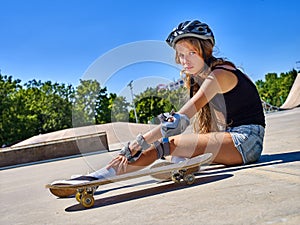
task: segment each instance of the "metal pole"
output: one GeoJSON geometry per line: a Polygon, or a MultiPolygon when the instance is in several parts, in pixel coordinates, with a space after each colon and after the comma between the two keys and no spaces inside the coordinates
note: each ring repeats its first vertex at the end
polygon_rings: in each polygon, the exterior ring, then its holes
{"type": "Polygon", "coordinates": [[[132,99],[132,103],[134,111],[136,122],[137,123],[138,123],[138,119],[136,110],[134,100],[133,89],[133,85],[132,87],[133,80],[127,85],[130,87],[132,99]]]}

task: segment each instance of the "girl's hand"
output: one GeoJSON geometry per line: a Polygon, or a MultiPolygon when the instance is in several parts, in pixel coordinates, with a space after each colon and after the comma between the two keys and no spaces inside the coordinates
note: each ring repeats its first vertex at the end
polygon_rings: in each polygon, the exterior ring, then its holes
{"type": "Polygon", "coordinates": [[[119,175],[125,173],[126,173],[128,162],[127,158],[126,157],[122,155],[119,155],[108,164],[107,169],[112,168],[115,170],[117,175],[119,175]]]}

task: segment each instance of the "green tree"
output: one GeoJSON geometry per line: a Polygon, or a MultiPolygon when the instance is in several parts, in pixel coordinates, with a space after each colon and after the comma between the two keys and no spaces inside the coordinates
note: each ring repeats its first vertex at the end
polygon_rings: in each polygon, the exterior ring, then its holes
{"type": "MultiPolygon", "coordinates": [[[[169,112],[173,109],[176,111],[180,109],[186,101],[186,91],[183,87],[176,90],[170,90],[166,89],[160,90],[156,88],[148,88],[140,94],[135,96],[135,101],[136,109],[138,117],[140,123],[147,123],[150,121],[153,123],[158,123],[157,116],[162,113],[169,112]]],[[[134,114],[132,109],[130,112],[130,121],[133,122],[134,120],[134,114]]]]}
{"type": "Polygon", "coordinates": [[[45,133],[71,127],[71,102],[73,93],[73,89],[71,85],[67,86],[58,84],[58,83],[53,84],[50,82],[43,83],[40,81],[32,80],[22,86],[20,84],[21,80],[13,80],[11,76],[0,76],[0,85],[1,117],[0,124],[1,134],[0,141],[1,145],[5,144],[10,145],[17,142],[38,134],[45,133]]]}
{"type": "Polygon", "coordinates": [[[25,84],[26,88],[22,90],[19,94],[20,99],[24,104],[24,110],[22,115],[29,120],[32,127],[31,130],[35,131],[36,134],[41,133],[46,133],[67,128],[72,127],[72,101],[74,94],[74,88],[70,85],[66,86],[65,84],[52,83],[50,80],[44,83],[40,81],[32,80],[25,84]]]}
{"type": "Polygon", "coordinates": [[[280,107],[283,104],[287,97],[292,86],[297,75],[297,71],[293,69],[293,70],[290,71],[286,73],[281,73],[279,76],[275,73],[269,73],[265,75],[265,81],[261,80],[256,81],[255,83],[259,92],[261,99],[270,104],[276,106],[280,107]]]}
{"type": "Polygon", "coordinates": [[[94,80],[80,80],[80,84],[77,86],[75,94],[75,98],[73,106],[73,126],[75,127],[82,126],[91,125],[96,123],[96,116],[95,111],[97,103],[97,100],[102,90],[101,89],[100,84],[98,81],[94,80]]]}
{"type": "Polygon", "coordinates": [[[99,93],[96,100],[96,105],[95,109],[96,117],[96,124],[103,124],[111,122],[111,114],[110,99],[114,99],[116,96],[115,94],[111,94],[109,98],[107,91],[107,87],[100,89],[99,93]]]}
{"type": "MultiPolygon", "coordinates": [[[[109,108],[110,109],[111,107],[111,121],[114,122],[128,122],[129,120],[129,115],[128,108],[130,105],[123,96],[118,96],[114,95],[116,96],[110,98],[109,103],[110,103],[109,108]]],[[[113,95],[115,94],[110,94],[113,95]]]]}
{"type": "Polygon", "coordinates": [[[118,96],[114,93],[112,93],[108,94],[107,91],[106,87],[102,89],[101,89],[100,93],[97,99],[96,112],[96,122],[97,124],[101,124],[119,121],[123,121],[124,122],[128,121],[128,108],[129,104],[124,97],[120,96],[118,96]]]}
{"type": "Polygon", "coordinates": [[[13,80],[12,76],[2,75],[0,73],[0,114],[1,112],[0,121],[0,146],[9,145],[19,139],[17,138],[23,130],[18,126],[19,122],[18,113],[18,104],[19,104],[15,98],[15,96],[22,87],[20,84],[21,80],[17,79],[18,80],[13,80]]]}

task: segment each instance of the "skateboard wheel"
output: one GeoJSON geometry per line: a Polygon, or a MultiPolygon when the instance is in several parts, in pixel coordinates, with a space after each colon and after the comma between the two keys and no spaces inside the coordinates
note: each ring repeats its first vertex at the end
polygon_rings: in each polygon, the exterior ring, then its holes
{"type": "Polygon", "coordinates": [[[87,195],[82,196],[81,201],[80,201],[82,205],[86,208],[89,208],[93,206],[94,204],[94,197],[91,195],[87,194],[87,195]]]}
{"type": "Polygon", "coordinates": [[[186,174],[188,175],[184,176],[184,180],[186,183],[186,184],[190,185],[194,183],[195,179],[195,176],[192,174],[186,174]]]}
{"type": "Polygon", "coordinates": [[[76,200],[80,203],[81,202],[82,194],[79,192],[77,192],[75,196],[76,200]]]}

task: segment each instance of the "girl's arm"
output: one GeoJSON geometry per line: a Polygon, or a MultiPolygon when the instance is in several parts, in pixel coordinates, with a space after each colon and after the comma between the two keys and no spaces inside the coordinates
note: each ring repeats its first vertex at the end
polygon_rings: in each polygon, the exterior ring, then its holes
{"type": "MultiPolygon", "coordinates": [[[[221,76],[221,75],[223,71],[219,71],[213,74],[214,73],[211,74],[205,79],[200,88],[194,96],[178,111],[178,113],[183,114],[184,114],[189,118],[191,119],[198,111],[200,109],[208,103],[217,93],[221,93],[226,87],[225,88],[227,82],[223,82],[224,76],[221,76]],[[225,85],[220,85],[219,86],[220,82],[225,83],[225,85]]],[[[160,125],[149,131],[143,135],[144,138],[147,143],[152,143],[162,137],[161,132],[161,125],[160,125]]]]}

